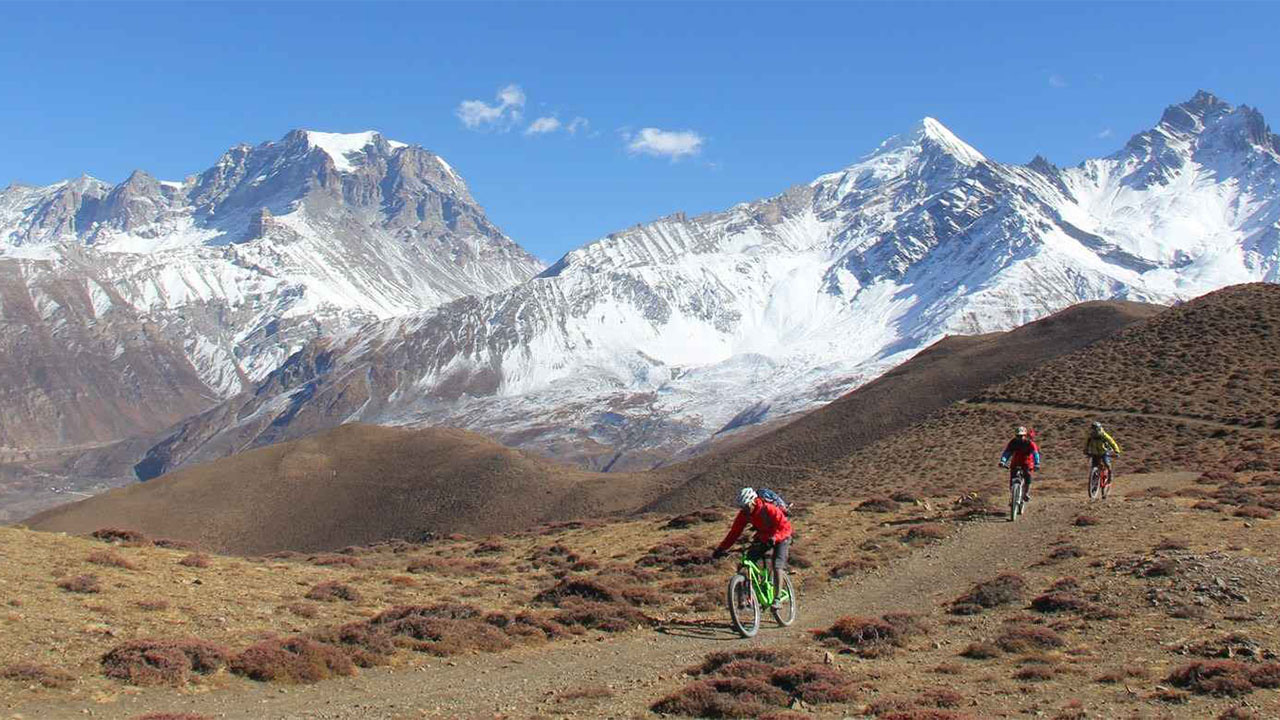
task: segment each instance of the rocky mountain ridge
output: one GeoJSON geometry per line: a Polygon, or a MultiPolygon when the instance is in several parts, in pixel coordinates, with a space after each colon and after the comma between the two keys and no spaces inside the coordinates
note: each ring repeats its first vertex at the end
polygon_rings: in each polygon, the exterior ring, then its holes
{"type": "Polygon", "coordinates": [[[1257,111],[1204,93],[1166,110],[1160,122],[1113,155],[1062,169],[1039,157],[1025,166],[992,161],[930,117],[848,167],[771,198],[692,218],[678,214],[608,236],[569,253],[533,280],[487,297],[471,297],[314,343],[257,386],[177,428],[142,464],[142,476],[350,421],[461,426],[489,433],[505,442],[599,469],[648,467],[694,444],[748,425],[810,409],[872,379],[943,336],[1010,329],[1085,300],[1121,299],[1168,304],[1242,281],[1276,281],[1280,227],[1280,143],[1257,111]]]}

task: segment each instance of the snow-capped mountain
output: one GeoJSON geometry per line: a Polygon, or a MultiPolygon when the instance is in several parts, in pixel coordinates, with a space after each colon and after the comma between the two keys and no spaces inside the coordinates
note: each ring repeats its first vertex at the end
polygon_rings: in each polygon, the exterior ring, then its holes
{"type": "Polygon", "coordinates": [[[1203,91],[1188,102],[1168,108],[1157,127],[1136,136],[1117,154],[1063,170],[1038,157],[1026,166],[993,162],[930,117],[848,167],[771,198],[692,218],[676,215],[614,234],[569,253],[536,279],[485,298],[472,297],[315,343],[247,394],[186,423],[153,451],[139,469],[144,478],[188,460],[210,458],[348,421],[458,425],[486,432],[502,440],[596,467],[639,467],[736,427],[810,408],[874,377],[945,335],[1008,329],[1085,300],[1115,298],[1167,303],[1244,280],[1276,281],[1280,249],[1280,142],[1254,108],[1233,107],[1203,91]]]}
{"type": "Polygon", "coordinates": [[[231,148],[212,168],[179,182],[162,182],[139,170],[115,187],[87,176],[45,187],[12,186],[0,191],[0,298],[4,304],[0,338],[6,372],[16,383],[0,416],[0,446],[64,445],[109,440],[137,431],[160,428],[256,384],[312,339],[405,314],[416,313],[469,294],[491,294],[529,279],[543,267],[488,220],[455,170],[442,158],[422,148],[387,140],[375,132],[339,134],[298,130],[275,142],[231,148]],[[125,427],[99,422],[97,431],[75,417],[99,409],[77,407],[65,396],[85,393],[110,395],[105,404],[158,406],[125,427]],[[155,381],[144,357],[164,357],[169,386],[155,381]],[[75,358],[78,373],[49,374],[46,365],[75,358]]]}

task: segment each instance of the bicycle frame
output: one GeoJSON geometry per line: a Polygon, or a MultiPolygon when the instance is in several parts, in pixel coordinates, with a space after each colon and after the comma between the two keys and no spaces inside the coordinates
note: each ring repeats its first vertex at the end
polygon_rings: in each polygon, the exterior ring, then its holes
{"type": "Polygon", "coordinates": [[[774,586],[769,572],[760,564],[751,559],[744,554],[741,559],[741,566],[747,569],[750,582],[757,599],[762,607],[768,607],[773,604],[776,590],[774,586]]]}

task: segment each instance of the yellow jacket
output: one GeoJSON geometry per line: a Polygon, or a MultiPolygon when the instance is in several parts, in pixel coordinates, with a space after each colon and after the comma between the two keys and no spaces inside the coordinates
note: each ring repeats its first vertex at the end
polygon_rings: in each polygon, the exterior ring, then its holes
{"type": "Polygon", "coordinates": [[[1121,449],[1117,442],[1104,430],[1097,434],[1090,432],[1084,450],[1087,455],[1095,457],[1099,457],[1105,455],[1110,451],[1117,455],[1121,453],[1121,449]]]}

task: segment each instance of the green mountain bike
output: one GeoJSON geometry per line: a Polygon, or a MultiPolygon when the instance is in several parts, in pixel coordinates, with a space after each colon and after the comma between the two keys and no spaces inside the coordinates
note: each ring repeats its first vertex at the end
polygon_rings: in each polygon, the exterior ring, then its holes
{"type": "Polygon", "coordinates": [[[727,603],[732,624],[739,634],[745,637],[752,637],[758,632],[763,608],[768,607],[779,625],[790,626],[797,618],[797,603],[796,594],[789,575],[785,570],[780,573],[779,588],[774,586],[766,561],[758,562],[749,558],[749,549],[743,553],[738,570],[729,580],[727,591],[727,603]]]}

